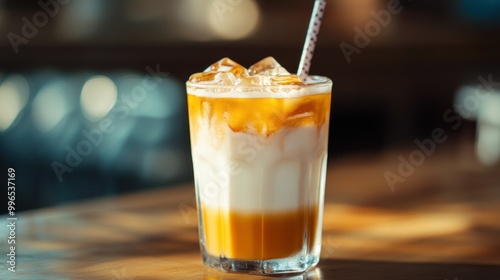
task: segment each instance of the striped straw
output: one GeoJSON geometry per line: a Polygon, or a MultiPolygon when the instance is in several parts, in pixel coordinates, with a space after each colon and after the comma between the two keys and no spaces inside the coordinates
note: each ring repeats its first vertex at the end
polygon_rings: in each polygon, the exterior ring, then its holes
{"type": "Polygon", "coordinates": [[[297,73],[301,80],[304,82],[308,75],[317,40],[318,35],[322,19],[326,4],[326,0],[315,0],[315,1],[310,21],[305,41],[299,66],[297,73]]]}

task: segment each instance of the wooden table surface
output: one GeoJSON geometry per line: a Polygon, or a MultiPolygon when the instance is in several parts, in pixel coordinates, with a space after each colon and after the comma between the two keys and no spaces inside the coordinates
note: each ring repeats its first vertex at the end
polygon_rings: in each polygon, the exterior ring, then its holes
{"type": "Polygon", "coordinates": [[[322,259],[316,268],[304,274],[275,277],[223,273],[203,267],[199,249],[193,184],[187,184],[172,188],[165,188],[64,206],[21,213],[18,216],[16,273],[7,272],[6,253],[7,227],[0,228],[0,279],[266,279],[438,279],[442,280],[489,279],[500,279],[500,173],[498,167],[485,168],[476,163],[469,151],[454,147],[442,150],[427,158],[424,164],[416,167],[413,174],[394,186],[393,192],[383,176],[386,171],[395,172],[399,163],[398,156],[407,157],[411,151],[388,151],[377,154],[362,154],[336,159],[329,163],[324,220],[322,259]]]}

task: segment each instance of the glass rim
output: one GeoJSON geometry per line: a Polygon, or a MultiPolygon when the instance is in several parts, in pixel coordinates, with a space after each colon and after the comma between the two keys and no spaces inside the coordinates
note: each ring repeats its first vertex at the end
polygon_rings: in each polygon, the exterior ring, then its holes
{"type": "Polygon", "coordinates": [[[265,89],[291,89],[289,90],[298,89],[326,86],[333,86],[333,81],[329,78],[325,76],[314,75],[310,75],[307,79],[313,80],[301,85],[292,84],[288,85],[252,85],[248,86],[244,85],[223,85],[211,84],[195,83],[187,81],[186,84],[187,87],[193,87],[207,89],[245,89],[245,91],[256,89],[260,90],[265,89]]]}

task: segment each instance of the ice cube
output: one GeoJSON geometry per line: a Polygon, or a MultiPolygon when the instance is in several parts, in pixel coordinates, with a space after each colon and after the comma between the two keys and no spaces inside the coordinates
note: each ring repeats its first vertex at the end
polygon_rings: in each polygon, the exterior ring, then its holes
{"type": "Polygon", "coordinates": [[[211,85],[209,84],[218,85],[237,85],[240,83],[240,79],[236,77],[233,73],[229,72],[218,72],[213,71],[209,72],[206,72],[193,74],[189,79],[190,83],[201,83],[211,85]]]}
{"type": "Polygon", "coordinates": [[[194,74],[190,77],[189,81],[195,83],[211,84],[222,85],[239,85],[241,77],[247,77],[248,73],[247,69],[232,60],[228,58],[223,58],[210,66],[202,73],[198,73],[194,74]]]}
{"type": "Polygon", "coordinates": [[[226,57],[218,61],[207,68],[204,72],[230,72],[235,75],[234,76],[239,78],[240,77],[248,75],[248,71],[244,67],[232,60],[226,57]]]}
{"type": "Polygon", "coordinates": [[[249,76],[241,78],[240,83],[240,85],[245,86],[252,86],[267,85],[271,85],[271,81],[269,78],[271,77],[260,75],[256,75],[254,76],[249,76]]]}
{"type": "Polygon", "coordinates": [[[251,66],[248,70],[248,73],[253,76],[254,75],[264,75],[269,76],[286,75],[290,75],[290,73],[283,67],[272,57],[268,57],[251,66]]]}
{"type": "Polygon", "coordinates": [[[190,76],[189,81],[189,82],[194,83],[210,83],[214,81],[216,74],[219,74],[216,72],[204,72],[202,73],[196,73],[190,76]]]}
{"type": "Polygon", "coordinates": [[[215,83],[219,85],[237,85],[240,83],[240,79],[235,76],[232,72],[219,72],[215,75],[214,79],[215,83]]]}
{"type": "Polygon", "coordinates": [[[288,74],[290,75],[285,75],[271,76],[269,77],[271,85],[303,85],[303,83],[301,79],[296,75],[294,75],[288,74]]]}
{"type": "Polygon", "coordinates": [[[190,82],[197,83],[220,85],[262,86],[285,85],[301,85],[303,84],[299,77],[291,74],[284,68],[272,57],[268,57],[251,66],[248,70],[234,61],[226,57],[209,66],[203,73],[197,73],[192,75],[189,80],[190,82]]]}

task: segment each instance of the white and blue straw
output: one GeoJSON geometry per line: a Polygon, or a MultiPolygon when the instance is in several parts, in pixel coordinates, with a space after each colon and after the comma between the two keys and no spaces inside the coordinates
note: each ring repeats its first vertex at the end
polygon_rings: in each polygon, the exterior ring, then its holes
{"type": "Polygon", "coordinates": [[[298,69],[297,74],[303,82],[307,78],[311,64],[311,62],[314,52],[321,23],[323,15],[326,5],[326,0],[316,0],[313,9],[307,33],[298,69]]]}

